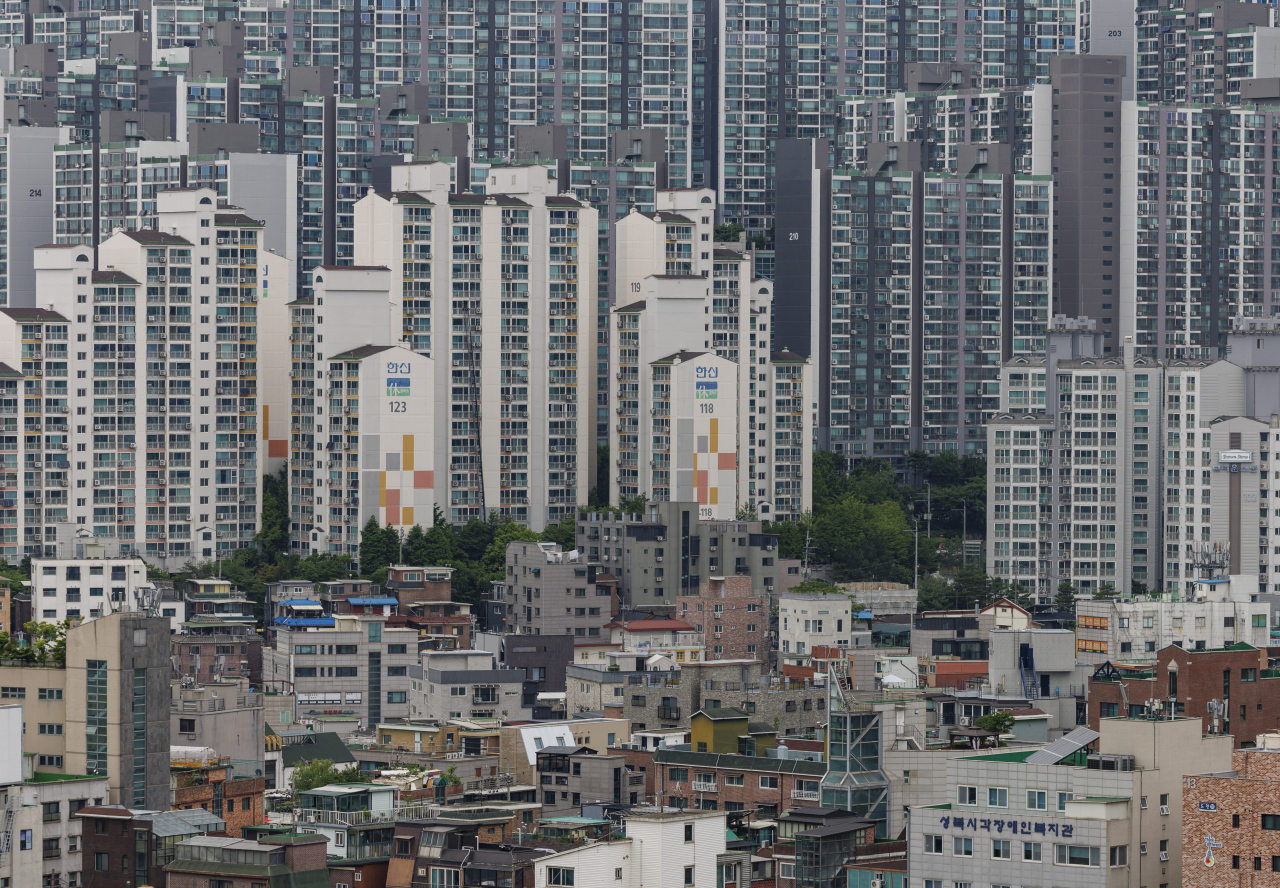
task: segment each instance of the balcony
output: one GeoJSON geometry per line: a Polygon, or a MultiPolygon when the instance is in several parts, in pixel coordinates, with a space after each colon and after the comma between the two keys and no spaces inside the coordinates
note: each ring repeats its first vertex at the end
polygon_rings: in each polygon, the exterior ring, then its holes
{"type": "Polygon", "coordinates": [[[677,706],[660,706],[658,709],[658,718],[662,720],[670,720],[677,721],[681,719],[681,708],[677,706]]]}
{"type": "Polygon", "coordinates": [[[796,789],[791,791],[791,798],[794,800],[807,801],[816,803],[820,801],[820,792],[815,790],[800,790],[796,789]]]}
{"type": "Polygon", "coordinates": [[[714,782],[700,782],[696,781],[692,783],[692,792],[718,792],[718,784],[714,782]]]}

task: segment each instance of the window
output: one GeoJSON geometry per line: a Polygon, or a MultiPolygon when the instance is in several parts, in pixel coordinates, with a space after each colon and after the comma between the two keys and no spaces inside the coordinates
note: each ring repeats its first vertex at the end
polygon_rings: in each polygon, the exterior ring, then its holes
{"type": "Polygon", "coordinates": [[[95,871],[100,872],[108,872],[110,868],[109,863],[109,855],[105,852],[98,852],[94,854],[95,862],[95,871]]]}
{"type": "Polygon", "coordinates": [[[1056,863],[1060,865],[1096,867],[1100,866],[1100,848],[1093,846],[1056,845],[1056,863]]]}
{"type": "Polygon", "coordinates": [[[685,842],[694,842],[694,828],[692,823],[684,825],[683,833],[685,842]]]}
{"type": "Polygon", "coordinates": [[[1027,810],[1046,810],[1047,802],[1047,794],[1045,791],[1027,790],[1027,810]]]}
{"type": "Polygon", "coordinates": [[[1245,683],[1256,682],[1257,678],[1257,668],[1243,668],[1241,671],[1240,682],[1245,683]]]}
{"type": "Polygon", "coordinates": [[[387,648],[387,653],[392,655],[397,654],[407,654],[407,644],[390,644],[387,648]]]}
{"type": "Polygon", "coordinates": [[[957,804],[964,806],[973,806],[977,805],[977,787],[960,785],[958,788],[958,795],[957,804]]]}
{"type": "Polygon", "coordinates": [[[1004,808],[1008,806],[1007,793],[1007,788],[990,787],[988,791],[988,806],[1004,808]]]}
{"type": "Polygon", "coordinates": [[[390,666],[386,668],[388,677],[403,676],[407,676],[407,666],[390,666]]]}
{"type": "Polygon", "coordinates": [[[1023,862],[1042,862],[1042,844],[1038,842],[1023,842],[1023,862]]]}
{"type": "Polygon", "coordinates": [[[0,699],[25,699],[25,687],[12,687],[4,686],[0,688],[0,699]]]}
{"type": "Polygon", "coordinates": [[[40,688],[38,692],[38,699],[43,700],[63,700],[63,689],[57,688],[40,688]]]}
{"type": "Polygon", "coordinates": [[[392,704],[398,703],[402,704],[407,702],[407,692],[403,691],[389,691],[387,694],[387,703],[392,704]]]}
{"type": "Polygon", "coordinates": [[[54,723],[39,723],[38,730],[39,735],[52,736],[63,736],[63,725],[54,723]]]}
{"type": "Polygon", "coordinates": [[[1058,804],[1057,811],[1065,811],[1066,802],[1073,799],[1074,795],[1072,792],[1058,792],[1058,804]]]}
{"type": "Polygon", "coordinates": [[[924,853],[929,854],[943,854],[943,837],[940,835],[926,835],[924,837],[924,853]]]}
{"type": "Polygon", "coordinates": [[[623,869],[619,867],[614,869],[614,880],[621,880],[623,877],[623,869]]]}
{"type": "Polygon", "coordinates": [[[778,789],[778,777],[775,775],[764,775],[759,777],[760,788],[771,789],[778,789]]]}
{"type": "Polygon", "coordinates": [[[672,782],[688,782],[688,773],[687,769],[681,768],[670,768],[669,770],[668,779],[672,782]]]}
{"type": "Polygon", "coordinates": [[[1011,860],[1011,844],[1009,840],[997,840],[992,840],[992,859],[1011,860]]]}
{"type": "Polygon", "coordinates": [[[1101,718],[1114,718],[1119,716],[1119,704],[1114,702],[1101,702],[1099,714],[1101,718]]]}
{"type": "Polygon", "coordinates": [[[1109,850],[1109,865],[1113,867],[1124,866],[1128,865],[1128,845],[1120,845],[1118,846],[1111,846],[1109,850]]]}
{"type": "Polygon", "coordinates": [[[556,867],[548,867],[547,872],[547,884],[551,886],[575,886],[574,873],[574,869],[570,868],[556,867]]]}
{"type": "Polygon", "coordinates": [[[194,733],[196,730],[195,719],[191,718],[179,718],[179,733],[194,733]]]}
{"type": "Polygon", "coordinates": [[[953,837],[953,856],[960,857],[972,857],[972,838],[953,837]]]}
{"type": "Polygon", "coordinates": [[[684,885],[694,885],[694,874],[695,866],[684,866],[684,885]]]}
{"type": "Polygon", "coordinates": [[[740,774],[723,774],[723,781],[726,786],[744,786],[744,777],[740,774]]]}
{"type": "Polygon", "coordinates": [[[1261,814],[1261,829],[1266,830],[1280,830],[1280,815],[1272,814],[1261,814]]]}
{"type": "Polygon", "coordinates": [[[38,757],[38,763],[40,766],[60,768],[63,767],[63,755],[52,755],[40,754],[38,757]]]}

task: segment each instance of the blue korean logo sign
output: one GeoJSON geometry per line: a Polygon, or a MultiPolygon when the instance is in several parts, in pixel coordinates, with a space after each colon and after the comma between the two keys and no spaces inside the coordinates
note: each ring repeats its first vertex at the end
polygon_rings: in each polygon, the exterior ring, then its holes
{"type": "Polygon", "coordinates": [[[408,362],[389,362],[386,367],[387,376],[387,395],[401,397],[409,396],[411,381],[409,377],[411,366],[408,362]]]}
{"type": "Polygon", "coordinates": [[[718,399],[718,394],[718,367],[696,367],[695,391],[696,399],[718,399]]]}

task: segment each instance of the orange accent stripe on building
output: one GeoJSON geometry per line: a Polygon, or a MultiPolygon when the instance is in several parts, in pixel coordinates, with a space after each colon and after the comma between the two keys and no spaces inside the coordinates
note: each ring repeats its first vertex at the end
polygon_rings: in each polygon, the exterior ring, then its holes
{"type": "Polygon", "coordinates": [[[709,449],[710,453],[716,453],[719,451],[718,440],[718,419],[713,417],[710,421],[710,432],[709,449]]]}
{"type": "Polygon", "coordinates": [[[269,438],[269,405],[263,403],[261,438],[265,440],[269,438]]]}
{"type": "Polygon", "coordinates": [[[410,434],[402,435],[402,470],[407,471],[414,471],[414,446],[415,440],[414,435],[410,434]]]}

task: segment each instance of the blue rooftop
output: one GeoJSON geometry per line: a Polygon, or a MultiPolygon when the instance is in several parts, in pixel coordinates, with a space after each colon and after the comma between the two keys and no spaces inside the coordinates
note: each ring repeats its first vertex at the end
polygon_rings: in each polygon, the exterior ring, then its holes
{"type": "Polygon", "coordinates": [[[291,617],[283,618],[277,621],[281,625],[287,626],[310,627],[331,627],[335,626],[335,621],[333,617],[327,617],[304,618],[296,617],[291,617]]]}
{"type": "Polygon", "coordinates": [[[351,598],[347,600],[350,605],[365,606],[398,605],[398,599],[391,597],[363,597],[361,598],[351,598]]]}

